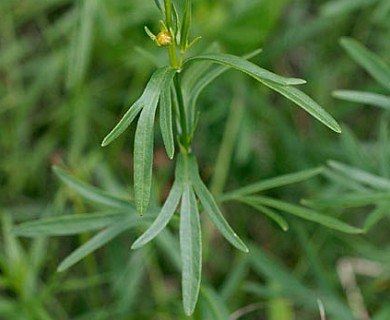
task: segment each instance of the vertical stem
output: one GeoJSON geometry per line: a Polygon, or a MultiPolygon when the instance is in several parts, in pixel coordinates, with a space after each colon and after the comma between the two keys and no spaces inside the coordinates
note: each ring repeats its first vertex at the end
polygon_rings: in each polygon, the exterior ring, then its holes
{"type": "Polygon", "coordinates": [[[179,112],[179,117],[180,125],[182,130],[181,137],[181,142],[184,148],[185,148],[187,152],[189,148],[189,146],[191,142],[189,138],[187,124],[187,120],[186,109],[185,109],[180,80],[180,72],[175,75],[174,81],[175,89],[177,97],[179,112]]]}
{"type": "MultiPolygon", "coordinates": [[[[165,4],[166,24],[169,32],[172,33],[173,28],[172,13],[172,7],[171,0],[165,0],[164,3],[165,4]]],[[[173,42],[168,48],[168,50],[171,67],[178,68],[180,67],[178,63],[176,45],[176,40],[175,38],[173,42]]]]}

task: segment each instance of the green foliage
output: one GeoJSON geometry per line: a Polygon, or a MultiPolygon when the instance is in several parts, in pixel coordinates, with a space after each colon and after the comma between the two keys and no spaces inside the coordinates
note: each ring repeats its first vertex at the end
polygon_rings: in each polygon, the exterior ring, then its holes
{"type": "Polygon", "coordinates": [[[369,318],[388,319],[389,257],[387,253],[390,179],[389,120],[389,5],[387,0],[299,2],[285,0],[221,1],[93,1],[3,1],[0,5],[4,18],[0,23],[0,189],[1,193],[0,278],[0,319],[225,319],[265,318],[282,320],[319,318],[319,305],[323,304],[326,318],[343,319],[369,318]],[[160,30],[173,41],[164,47],[157,40],[160,30]],[[340,139],[320,123],[339,134],[341,128],[330,114],[343,123],[340,139]],[[351,303],[351,297],[360,295],[359,303],[351,303]],[[145,23],[152,42],[143,34],[145,23]],[[285,107],[291,102],[301,107],[296,109],[285,107]],[[99,141],[108,132],[101,145],[110,147],[99,149],[99,141]],[[336,46],[339,39],[347,56],[336,46]],[[232,68],[250,77],[227,71],[232,68]],[[265,50],[250,51],[261,45],[265,50]]]}

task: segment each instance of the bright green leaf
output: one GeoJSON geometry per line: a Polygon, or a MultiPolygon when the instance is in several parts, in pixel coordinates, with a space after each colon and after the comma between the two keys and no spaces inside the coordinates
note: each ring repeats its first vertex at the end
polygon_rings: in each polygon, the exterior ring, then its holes
{"type": "Polygon", "coordinates": [[[19,236],[33,237],[46,236],[55,236],[72,235],[94,230],[101,229],[126,217],[129,214],[126,212],[109,212],[105,213],[81,214],[59,216],[61,217],[52,217],[23,223],[13,228],[13,233],[19,236]]]}
{"type": "Polygon", "coordinates": [[[161,92],[160,103],[160,127],[163,140],[166,151],[169,158],[173,160],[174,154],[174,139],[173,134],[172,111],[172,102],[170,86],[166,86],[161,92]]]}
{"type": "Polygon", "coordinates": [[[209,61],[227,66],[238,70],[247,74],[257,80],[262,82],[264,80],[270,81],[274,83],[287,86],[288,85],[298,85],[306,83],[306,81],[301,79],[293,78],[288,78],[280,76],[258,66],[250,62],[243,58],[228,54],[218,53],[216,54],[206,54],[198,56],[192,57],[186,60],[186,63],[197,61],[209,61]]]}
{"type": "Polygon", "coordinates": [[[182,192],[182,183],[175,181],[170,192],[168,197],[161,210],[157,218],[149,228],[146,232],[137,239],[132,246],[132,249],[137,249],[141,247],[146,244],[158,235],[166,226],[169,222],[173,215],[179,203],[182,192]]]}
{"type": "Polygon", "coordinates": [[[144,107],[155,103],[157,104],[162,88],[166,83],[171,81],[176,70],[170,67],[164,67],[156,70],[148,82],[142,95],[130,108],[118,123],[112,130],[104,139],[102,143],[103,148],[109,144],[123,133],[130,125],[135,118],[144,107]]]}
{"type": "Polygon", "coordinates": [[[374,106],[382,108],[390,111],[390,97],[384,95],[368,92],[359,91],[345,90],[337,90],[332,93],[333,96],[340,99],[353,102],[365,104],[374,106]]]}
{"type": "Polygon", "coordinates": [[[197,302],[200,288],[202,259],[202,251],[201,232],[199,215],[195,195],[190,185],[186,184],[184,187],[180,215],[180,248],[182,260],[182,284],[183,304],[185,312],[189,317],[193,313],[197,302]]]}

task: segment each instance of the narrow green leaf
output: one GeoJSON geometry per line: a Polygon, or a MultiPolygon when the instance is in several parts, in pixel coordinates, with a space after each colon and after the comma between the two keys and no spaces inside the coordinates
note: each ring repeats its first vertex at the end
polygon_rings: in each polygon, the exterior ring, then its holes
{"type": "Polygon", "coordinates": [[[164,229],[171,219],[179,203],[182,192],[182,183],[175,181],[170,192],[168,197],[161,210],[157,218],[144,234],[139,237],[134,243],[131,248],[133,249],[137,249],[143,246],[153,239],[164,229]]]}
{"type": "Polygon", "coordinates": [[[329,207],[341,207],[348,208],[357,207],[375,204],[382,201],[390,199],[390,193],[389,192],[385,193],[368,193],[354,194],[338,195],[333,197],[329,197],[320,199],[306,200],[302,200],[302,203],[309,206],[325,208],[329,207]]]}
{"type": "Polygon", "coordinates": [[[15,235],[29,237],[52,236],[72,235],[94,230],[101,229],[126,217],[129,213],[125,212],[107,212],[105,213],[81,214],[69,215],[57,217],[52,217],[23,223],[13,228],[13,232],[15,235]]]}
{"type": "Polygon", "coordinates": [[[262,80],[261,82],[273,90],[279,93],[296,104],[302,108],[318,120],[329,128],[337,133],[341,133],[341,129],[339,125],[333,117],[323,109],[320,105],[307,95],[301,91],[293,87],[289,86],[285,86],[266,80],[262,80]]]}
{"type": "Polygon", "coordinates": [[[290,174],[283,175],[276,177],[264,180],[233,191],[222,196],[217,200],[225,201],[247,195],[252,194],[266,190],[287,185],[304,181],[319,174],[323,171],[323,167],[314,168],[305,170],[290,174]]]}
{"type": "Polygon", "coordinates": [[[357,168],[353,167],[331,160],[332,161],[328,161],[329,166],[336,171],[346,177],[362,184],[378,190],[390,190],[390,180],[370,173],[357,168]]]}
{"type": "Polygon", "coordinates": [[[204,184],[199,175],[198,165],[193,155],[188,156],[189,166],[189,170],[190,178],[197,196],[202,204],[207,214],[217,228],[226,239],[234,246],[238,249],[244,252],[248,252],[248,248],[246,246],[230,226],[222,214],[220,210],[217,205],[215,200],[207,188],[204,184]]]}
{"type": "Polygon", "coordinates": [[[149,105],[152,103],[157,103],[161,90],[165,82],[169,82],[172,80],[173,76],[176,71],[170,67],[163,67],[158,69],[157,69],[151,77],[142,95],[130,108],[118,123],[112,130],[104,139],[102,143],[103,147],[108,145],[123,133],[130,125],[135,118],[144,107],[149,105]]]}
{"type": "Polygon", "coordinates": [[[359,91],[345,90],[337,90],[332,93],[333,96],[340,99],[353,102],[365,104],[374,106],[382,108],[390,111],[390,97],[384,95],[368,92],[359,91]]]}
{"type": "Polygon", "coordinates": [[[364,225],[363,229],[367,232],[372,229],[375,225],[387,215],[389,214],[390,210],[390,205],[389,201],[379,205],[371,212],[369,214],[364,223],[364,225]]]}
{"type": "Polygon", "coordinates": [[[225,304],[222,298],[214,289],[209,286],[202,286],[201,291],[201,295],[202,301],[204,301],[207,308],[208,314],[208,319],[219,320],[224,320],[231,319],[228,308],[225,304]]]}
{"type": "Polygon", "coordinates": [[[155,114],[161,89],[163,88],[170,87],[170,84],[176,71],[175,69],[168,67],[163,69],[163,73],[161,73],[158,79],[160,82],[155,85],[155,94],[151,96],[147,103],[144,107],[139,118],[135,135],[134,150],[134,182],[135,204],[140,215],[143,215],[147,208],[149,203],[151,190],[153,158],[154,124],[155,114]]]}
{"type": "Polygon", "coordinates": [[[125,231],[142,223],[147,222],[143,219],[142,221],[134,219],[118,222],[106,229],[100,232],[94,236],[88,241],[74,251],[61,262],[57,269],[60,272],[64,271],[80,261],[81,260],[88,255],[104,245],[125,231]]]}
{"type": "Polygon", "coordinates": [[[173,160],[175,148],[174,150],[174,146],[173,126],[172,119],[172,103],[170,87],[168,86],[161,91],[160,105],[160,127],[163,140],[166,151],[169,158],[173,160]]]}
{"type": "Polygon", "coordinates": [[[243,58],[236,56],[228,54],[219,53],[217,54],[206,54],[192,57],[186,60],[186,63],[198,61],[209,61],[227,66],[238,70],[247,74],[257,80],[260,81],[266,80],[277,84],[284,85],[298,85],[306,83],[306,81],[301,79],[293,78],[289,78],[283,77],[271,72],[256,65],[250,62],[243,58]]]}
{"type": "Polygon", "coordinates": [[[199,215],[195,195],[190,185],[187,183],[184,187],[180,215],[180,248],[182,260],[182,284],[183,304],[185,312],[189,317],[194,311],[198,298],[200,287],[201,278],[202,254],[201,232],[199,215]]]}
{"type": "Polygon", "coordinates": [[[155,3],[157,7],[161,12],[162,13],[164,14],[164,1],[162,0],[154,0],[155,3]]]}
{"type": "Polygon", "coordinates": [[[186,0],[182,23],[181,27],[180,38],[180,49],[183,53],[187,48],[189,36],[189,33],[191,25],[191,15],[192,17],[191,8],[191,0],[186,0]]]}
{"type": "Polygon", "coordinates": [[[60,179],[63,182],[69,187],[74,190],[80,195],[85,198],[95,203],[111,207],[131,210],[135,210],[128,200],[127,200],[113,196],[97,188],[87,184],[78,179],[75,178],[68,173],[64,170],[58,167],[54,166],[53,169],[54,172],[60,179]]]}
{"type": "Polygon", "coordinates": [[[354,61],[367,71],[376,81],[386,88],[390,90],[390,67],[377,55],[369,50],[359,42],[354,39],[350,38],[343,38],[339,41],[343,47],[354,61]]]}
{"type": "Polygon", "coordinates": [[[240,198],[238,200],[248,205],[261,212],[271,219],[272,220],[279,225],[279,226],[283,231],[287,231],[289,228],[289,226],[286,220],[277,213],[274,211],[255,202],[253,202],[248,198],[240,198]]]}
{"type": "Polygon", "coordinates": [[[251,196],[251,201],[259,203],[265,206],[268,206],[285,212],[307,220],[315,222],[328,227],[332,229],[351,234],[356,234],[363,233],[363,230],[352,226],[345,223],[332,217],[319,213],[313,210],[298,206],[271,198],[259,196],[251,196]]]}

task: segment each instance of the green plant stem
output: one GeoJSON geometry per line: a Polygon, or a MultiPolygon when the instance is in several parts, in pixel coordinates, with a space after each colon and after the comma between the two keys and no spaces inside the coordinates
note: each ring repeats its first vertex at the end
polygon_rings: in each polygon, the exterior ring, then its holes
{"type": "Polygon", "coordinates": [[[190,138],[188,135],[187,120],[186,110],[184,105],[184,101],[181,86],[180,77],[180,73],[175,74],[174,83],[176,93],[179,111],[179,120],[182,132],[180,137],[181,143],[184,148],[186,153],[188,153],[190,146],[191,143],[190,138]]]}
{"type": "MultiPolygon", "coordinates": [[[[176,44],[176,40],[175,38],[173,42],[168,48],[170,63],[173,68],[181,69],[181,64],[179,67],[177,56],[176,44]]],[[[171,0],[165,0],[164,2],[165,6],[166,20],[166,24],[169,32],[171,33],[173,29],[172,12],[172,7],[171,0]]]]}

